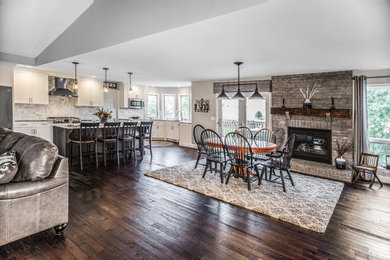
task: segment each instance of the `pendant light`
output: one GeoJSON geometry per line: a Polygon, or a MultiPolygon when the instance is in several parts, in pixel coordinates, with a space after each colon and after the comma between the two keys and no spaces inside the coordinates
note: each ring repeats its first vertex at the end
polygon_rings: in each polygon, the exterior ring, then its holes
{"type": "Polygon", "coordinates": [[[105,93],[109,92],[108,84],[107,79],[107,70],[109,70],[109,68],[103,68],[103,69],[105,72],[105,81],[103,83],[103,88],[105,93]]]}
{"type": "Polygon", "coordinates": [[[241,100],[245,99],[245,98],[241,92],[240,89],[240,84],[241,86],[240,79],[240,65],[244,64],[242,63],[244,62],[234,62],[235,65],[237,65],[238,71],[238,79],[237,86],[238,88],[236,94],[231,98],[233,99],[237,99],[241,100]]]}
{"type": "Polygon", "coordinates": [[[257,83],[256,85],[255,91],[251,96],[251,97],[248,98],[250,99],[266,99],[259,93],[257,83]]]}
{"type": "Polygon", "coordinates": [[[132,72],[128,72],[129,76],[129,86],[128,95],[129,97],[132,93],[132,83],[131,78],[133,73],[132,72]]]}
{"type": "Polygon", "coordinates": [[[222,85],[222,90],[220,94],[219,94],[217,98],[220,99],[230,99],[227,95],[224,90],[224,85],[222,85]]]}
{"type": "Polygon", "coordinates": [[[76,62],[71,62],[74,64],[75,68],[74,85],[74,89],[78,89],[78,85],[77,72],[77,65],[80,63],[76,62]]]}

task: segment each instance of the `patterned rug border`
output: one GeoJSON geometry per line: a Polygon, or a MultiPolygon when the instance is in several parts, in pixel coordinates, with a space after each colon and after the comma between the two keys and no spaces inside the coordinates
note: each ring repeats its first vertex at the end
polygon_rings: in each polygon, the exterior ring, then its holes
{"type": "MultiPolygon", "coordinates": [[[[145,172],[144,175],[155,179],[161,181],[168,183],[172,185],[192,191],[223,202],[255,213],[272,218],[298,226],[305,229],[319,233],[325,233],[326,229],[333,214],[335,208],[339,200],[341,195],[344,188],[344,183],[339,181],[333,180],[323,179],[327,181],[338,183],[342,184],[341,190],[337,196],[337,199],[333,207],[332,212],[326,220],[325,228],[321,229],[311,228],[307,226],[301,225],[293,221],[269,214],[265,212],[249,208],[238,204],[233,201],[229,201],[228,199],[224,199],[212,194],[200,191],[195,188],[189,187],[185,185],[180,183],[176,183],[169,179],[159,176],[153,175],[149,172],[145,172]]],[[[151,171],[156,172],[163,169],[182,167],[184,165],[177,165],[158,169],[151,171]]],[[[314,176],[306,175],[295,172],[293,173],[295,174],[311,178],[317,178],[314,176]]],[[[196,161],[192,161],[187,164],[194,163],[196,161]]],[[[218,181],[219,179],[218,175],[217,177],[218,181]]]]}

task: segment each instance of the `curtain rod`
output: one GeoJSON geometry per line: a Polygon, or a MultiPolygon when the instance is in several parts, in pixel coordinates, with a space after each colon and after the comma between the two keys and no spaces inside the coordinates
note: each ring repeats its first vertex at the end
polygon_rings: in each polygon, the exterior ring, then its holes
{"type": "MultiPolygon", "coordinates": [[[[367,79],[374,78],[390,78],[390,75],[385,75],[387,76],[367,76],[367,79]]],[[[352,77],[352,79],[355,79],[355,77],[352,77]]]]}
{"type": "Polygon", "coordinates": [[[388,76],[370,76],[366,77],[369,79],[370,78],[390,78],[390,75],[386,75],[388,76]]]}

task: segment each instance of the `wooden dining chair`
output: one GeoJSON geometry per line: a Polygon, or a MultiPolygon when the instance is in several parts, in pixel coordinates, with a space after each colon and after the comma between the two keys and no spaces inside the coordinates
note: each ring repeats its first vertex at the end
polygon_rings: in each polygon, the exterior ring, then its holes
{"type": "Polygon", "coordinates": [[[383,185],[377,175],[377,171],[379,158],[379,155],[372,154],[366,153],[362,153],[360,157],[359,164],[357,165],[353,165],[351,166],[352,170],[352,175],[351,180],[354,185],[359,179],[365,179],[367,173],[371,175],[371,179],[369,187],[370,188],[372,188],[376,178],[382,187],[383,185]],[[361,175],[363,174],[364,176],[361,175]]]}
{"type": "Polygon", "coordinates": [[[253,136],[253,134],[249,127],[244,126],[239,127],[236,131],[237,132],[244,136],[249,142],[252,142],[253,136]]]}
{"type": "Polygon", "coordinates": [[[292,186],[295,186],[292,177],[290,170],[291,164],[291,159],[295,141],[295,133],[288,138],[288,139],[282,151],[277,151],[271,154],[267,154],[271,159],[263,163],[262,162],[263,168],[259,180],[260,185],[262,180],[268,169],[270,170],[270,175],[268,179],[265,178],[265,180],[276,183],[282,184],[283,190],[286,193],[285,180],[286,179],[290,180],[292,186]],[[277,175],[276,171],[279,171],[279,175],[277,175]],[[287,176],[282,173],[287,172],[287,176]],[[281,182],[278,182],[280,178],[281,182]]]}
{"type": "Polygon", "coordinates": [[[201,134],[205,129],[202,125],[198,124],[193,128],[193,137],[197,147],[198,156],[196,161],[195,168],[196,169],[202,156],[202,155],[206,155],[206,152],[203,144],[201,138],[201,134]]]}
{"type": "Polygon", "coordinates": [[[210,129],[205,129],[201,134],[201,141],[204,145],[206,153],[206,166],[204,170],[202,178],[204,178],[208,170],[211,172],[215,171],[216,173],[219,172],[220,174],[221,183],[223,183],[225,174],[223,170],[226,168],[227,160],[226,151],[225,146],[220,136],[214,131],[210,129]],[[212,167],[214,163],[214,168],[212,167]],[[219,170],[218,168],[219,165],[219,170]]]}
{"type": "Polygon", "coordinates": [[[253,162],[253,154],[250,142],[247,139],[244,135],[234,132],[227,134],[225,140],[225,144],[231,167],[229,171],[226,180],[227,185],[232,174],[236,178],[241,178],[245,180],[247,184],[248,190],[251,190],[251,182],[257,179],[260,184],[260,179],[259,172],[257,166],[253,162]]]}
{"type": "Polygon", "coordinates": [[[137,122],[124,122],[121,128],[121,134],[119,138],[121,142],[122,146],[122,150],[123,158],[124,162],[126,162],[126,158],[128,154],[129,150],[134,156],[134,159],[136,159],[136,146],[135,142],[137,130],[137,122]]]}
{"type": "Polygon", "coordinates": [[[119,153],[119,136],[120,122],[108,122],[104,123],[103,131],[103,135],[102,137],[98,137],[98,143],[99,141],[102,145],[102,149],[104,164],[105,168],[107,165],[107,155],[110,154],[114,153],[116,154],[117,162],[118,166],[120,164],[119,153]]]}
{"type": "Polygon", "coordinates": [[[82,172],[83,168],[83,157],[88,155],[88,164],[90,155],[94,155],[95,159],[96,168],[98,168],[98,149],[97,145],[98,141],[97,140],[99,127],[99,123],[88,123],[80,122],[80,128],[72,131],[69,137],[69,147],[68,149],[69,165],[72,166],[72,158],[78,158],[80,163],[80,168],[82,172]],[[77,145],[79,149],[78,156],[73,156],[73,147],[77,145]],[[93,147],[93,151],[91,151],[91,146],[93,147]],[[83,147],[85,148],[83,152],[83,147]]]}
{"type": "MultiPolygon", "coordinates": [[[[261,141],[262,142],[276,143],[276,137],[273,131],[269,129],[265,128],[263,128],[255,133],[253,140],[256,145],[260,145],[261,141]]],[[[270,159],[270,157],[266,156],[266,153],[257,153],[255,154],[254,155],[254,159],[257,161],[265,161],[270,159]]]]}

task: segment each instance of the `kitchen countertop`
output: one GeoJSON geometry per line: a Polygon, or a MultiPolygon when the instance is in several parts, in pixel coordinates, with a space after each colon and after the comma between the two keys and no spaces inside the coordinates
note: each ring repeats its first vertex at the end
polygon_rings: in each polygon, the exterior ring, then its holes
{"type": "Polygon", "coordinates": [[[15,120],[15,122],[53,122],[53,120],[45,119],[30,119],[26,120],[15,120]]]}

